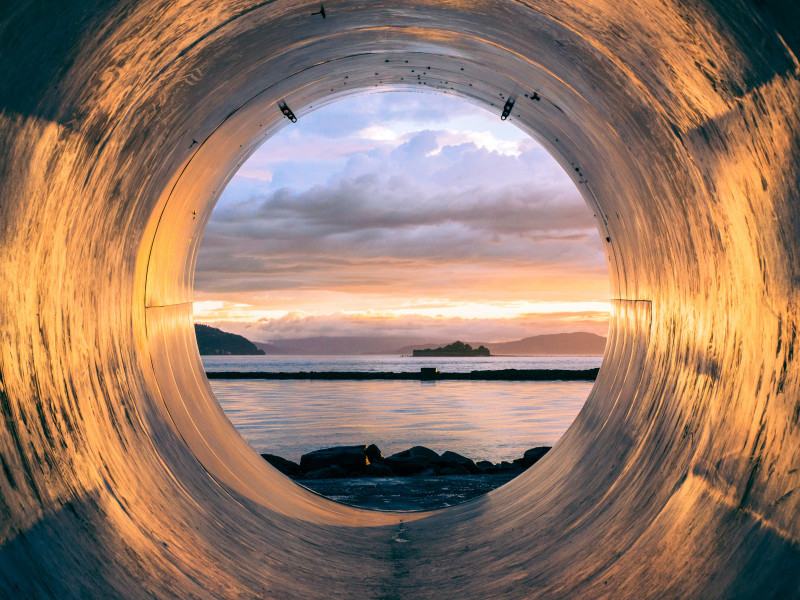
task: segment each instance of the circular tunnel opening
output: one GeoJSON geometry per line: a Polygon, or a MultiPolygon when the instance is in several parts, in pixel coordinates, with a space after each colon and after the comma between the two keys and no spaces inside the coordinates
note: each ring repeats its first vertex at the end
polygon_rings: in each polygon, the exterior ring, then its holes
{"type": "MultiPolygon", "coordinates": [[[[278,485],[258,457],[233,432],[202,373],[202,363],[197,355],[172,364],[166,359],[173,327],[180,323],[178,355],[192,354],[195,347],[191,332],[194,271],[203,230],[223,189],[250,154],[275,132],[316,109],[346,97],[377,89],[418,90],[422,79],[409,78],[420,69],[431,89],[458,97],[499,114],[499,120],[510,120],[550,152],[575,182],[595,221],[608,260],[612,297],[611,329],[605,365],[612,365],[602,386],[614,388],[601,397],[595,392],[565,438],[572,442],[570,455],[560,449],[554,453],[575,460],[588,451],[584,430],[592,422],[592,402],[623,406],[630,401],[630,387],[640,374],[648,348],[652,306],[646,287],[651,283],[640,269],[643,248],[652,241],[637,235],[642,209],[631,199],[642,191],[641,165],[628,154],[629,149],[615,142],[620,131],[607,127],[608,114],[625,113],[628,109],[620,103],[602,105],[591,101],[545,66],[481,37],[440,30],[435,43],[418,46],[412,41],[421,31],[400,29],[382,52],[345,54],[296,71],[269,86],[252,87],[254,71],[239,82],[252,94],[212,128],[208,137],[189,140],[190,157],[170,191],[164,210],[160,215],[149,259],[145,292],[148,326],[154,333],[150,340],[157,380],[171,391],[165,394],[167,410],[196,457],[211,474],[260,503],[264,492],[278,485]],[[233,470],[226,463],[226,456],[235,457],[233,470]],[[246,455],[244,470],[236,461],[246,455]]],[[[548,484],[522,477],[531,490],[548,484]]],[[[266,78],[277,72],[260,65],[256,71],[266,78]]],[[[616,90],[614,78],[607,78],[603,84],[616,90]]],[[[224,90],[237,89],[232,80],[224,90]]],[[[541,38],[531,42],[535,46],[545,43],[541,38]]],[[[553,464],[551,452],[543,463],[553,464]]]]}
{"type": "Polygon", "coordinates": [[[354,96],[311,112],[269,139],[245,161],[220,197],[201,244],[194,281],[194,318],[199,350],[214,393],[239,433],[274,467],[310,489],[353,505],[398,510],[441,508],[471,498],[506,483],[534,464],[568,428],[588,395],[603,354],[608,324],[608,271],[594,219],[570,177],[541,146],[497,112],[487,111],[446,95],[420,92],[385,92],[354,96]]]}
{"type": "MultiPolygon", "coordinates": [[[[258,457],[235,433],[225,418],[204,376],[199,356],[170,364],[168,357],[173,326],[181,324],[177,354],[194,353],[194,337],[191,333],[191,303],[193,299],[193,276],[202,232],[223,189],[248,156],[271,134],[317,108],[355,94],[381,88],[419,90],[419,80],[406,81],[411,70],[423,70],[431,88],[499,113],[499,121],[510,120],[553,155],[578,186],[600,232],[605,235],[604,249],[608,257],[612,293],[618,281],[608,221],[588,183],[586,163],[578,163],[578,145],[595,145],[582,128],[564,129],[567,122],[557,123],[567,114],[549,95],[564,85],[537,64],[523,62],[514,66],[538,74],[536,86],[523,84],[509,75],[510,64],[500,69],[483,62],[451,54],[446,47],[460,39],[472,52],[485,47],[485,40],[444,35],[439,48],[430,47],[423,52],[398,52],[405,42],[385,53],[348,55],[301,70],[271,87],[260,89],[217,124],[207,138],[186,140],[190,158],[169,192],[169,199],[159,217],[153,245],[147,257],[146,313],[156,377],[169,391],[164,395],[168,412],[195,455],[209,472],[258,502],[264,501],[262,493],[277,484],[258,457]],[[236,469],[230,469],[224,456],[235,457],[236,469]],[[237,459],[246,456],[244,470],[237,459]]],[[[489,54],[509,57],[514,64],[519,58],[491,45],[489,54]]],[[[630,318],[628,308],[618,313],[625,319],[630,318]]],[[[622,363],[629,359],[623,352],[622,363]]],[[[585,108],[585,100],[576,100],[585,108]]]]}

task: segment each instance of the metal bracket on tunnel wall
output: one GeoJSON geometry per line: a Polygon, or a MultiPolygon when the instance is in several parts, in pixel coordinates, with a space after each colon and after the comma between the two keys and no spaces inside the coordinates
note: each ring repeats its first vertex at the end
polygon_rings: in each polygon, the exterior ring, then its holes
{"type": "Polygon", "coordinates": [[[501,115],[501,120],[506,120],[510,114],[515,102],[515,97],[509,96],[506,102],[501,115]]]}
{"type": "Polygon", "coordinates": [[[285,117],[287,117],[291,122],[295,123],[297,122],[297,118],[293,112],[288,106],[285,100],[281,100],[278,104],[279,108],[285,117]]]}

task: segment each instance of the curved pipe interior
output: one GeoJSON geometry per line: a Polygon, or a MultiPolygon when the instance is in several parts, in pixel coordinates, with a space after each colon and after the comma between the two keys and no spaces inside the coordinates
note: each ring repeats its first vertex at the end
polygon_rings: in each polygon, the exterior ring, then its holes
{"type": "Polygon", "coordinates": [[[25,597],[526,598],[799,598],[800,409],[797,362],[800,139],[797,9],[735,3],[603,1],[564,3],[394,1],[326,4],[326,19],[310,15],[319,7],[295,1],[175,4],[148,0],[136,4],[76,2],[59,14],[34,1],[7,11],[0,26],[0,68],[6,75],[0,94],[0,410],[0,595],[25,597]],[[227,422],[204,377],[192,330],[192,276],[203,229],[224,185],[252,151],[278,128],[290,125],[277,108],[284,100],[298,117],[347,95],[391,88],[445,92],[497,112],[514,96],[511,120],[545,146],[575,179],[606,242],[614,308],[607,351],[597,383],[577,420],[546,458],[509,484],[475,501],[433,513],[386,513],[341,506],[295,485],[260,459],[227,422]]]}

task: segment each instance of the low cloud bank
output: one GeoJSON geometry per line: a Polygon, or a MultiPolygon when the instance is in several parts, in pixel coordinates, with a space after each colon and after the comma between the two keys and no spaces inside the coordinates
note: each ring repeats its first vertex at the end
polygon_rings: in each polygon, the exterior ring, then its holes
{"type": "Polygon", "coordinates": [[[389,337],[404,336],[429,340],[459,340],[490,342],[512,341],[533,335],[584,331],[606,336],[608,326],[608,313],[598,311],[582,313],[552,313],[545,315],[532,315],[526,318],[514,319],[439,319],[430,317],[410,315],[395,317],[380,317],[361,315],[340,315],[306,316],[295,314],[254,323],[219,320],[202,320],[205,323],[229,332],[245,336],[252,341],[262,342],[311,337],[389,337]]]}

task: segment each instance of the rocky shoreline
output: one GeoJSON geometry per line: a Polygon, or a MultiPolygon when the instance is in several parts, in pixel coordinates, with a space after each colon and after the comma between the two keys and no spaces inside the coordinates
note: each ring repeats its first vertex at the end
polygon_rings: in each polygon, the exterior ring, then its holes
{"type": "Polygon", "coordinates": [[[320,449],[303,455],[299,464],[276,455],[266,454],[260,455],[274,467],[300,484],[337,501],[362,507],[395,510],[428,510],[453,505],[485,493],[509,481],[537,462],[551,447],[545,446],[531,448],[517,459],[495,463],[488,461],[475,461],[450,450],[440,454],[423,446],[415,446],[385,458],[375,444],[320,449]]]}
{"type": "Polygon", "coordinates": [[[260,455],[274,467],[292,479],[324,479],[378,477],[418,477],[468,475],[519,474],[537,462],[551,448],[547,445],[528,449],[520,458],[499,463],[487,461],[476,461],[449,450],[441,454],[423,446],[415,446],[385,458],[376,444],[364,445],[341,446],[317,450],[303,455],[299,464],[276,455],[264,453],[260,455]]]}

